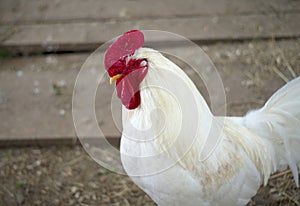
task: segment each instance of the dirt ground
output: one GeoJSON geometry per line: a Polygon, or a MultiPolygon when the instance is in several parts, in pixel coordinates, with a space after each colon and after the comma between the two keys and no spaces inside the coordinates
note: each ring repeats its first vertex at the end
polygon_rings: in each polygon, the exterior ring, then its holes
{"type": "MultiPolygon", "coordinates": [[[[0,205],[115,205],[155,205],[151,199],[125,176],[115,174],[100,166],[90,158],[80,145],[72,146],[33,147],[17,148],[4,148],[0,150],[0,205]]],[[[223,75],[225,87],[228,95],[228,103],[227,107],[229,115],[242,115],[251,108],[260,107],[267,98],[286,81],[290,80],[294,77],[300,75],[300,39],[292,39],[277,41],[270,40],[227,43],[219,43],[201,46],[212,59],[223,75]],[[241,93],[233,92],[235,87],[240,88],[241,93]]],[[[248,205],[300,205],[300,190],[295,187],[290,171],[286,170],[272,176],[267,186],[261,188],[248,205]]]]}

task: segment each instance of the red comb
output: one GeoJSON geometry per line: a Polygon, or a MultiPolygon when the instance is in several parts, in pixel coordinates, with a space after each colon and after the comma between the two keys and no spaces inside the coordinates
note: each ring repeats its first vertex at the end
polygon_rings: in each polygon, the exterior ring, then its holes
{"type": "Polygon", "coordinates": [[[144,42],[144,36],[142,32],[137,30],[131,30],[127,32],[126,32],[121,36],[112,44],[108,48],[105,53],[104,60],[104,65],[107,70],[121,58],[132,54],[138,49],[143,46],[144,42]]]}

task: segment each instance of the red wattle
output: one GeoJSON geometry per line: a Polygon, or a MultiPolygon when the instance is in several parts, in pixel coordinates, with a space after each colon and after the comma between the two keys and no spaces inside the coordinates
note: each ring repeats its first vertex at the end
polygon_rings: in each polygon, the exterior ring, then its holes
{"type": "Polygon", "coordinates": [[[121,100],[122,104],[128,109],[133,109],[137,108],[140,104],[141,103],[140,94],[140,84],[145,77],[149,68],[145,67],[132,72],[128,74],[124,77],[119,78],[116,82],[116,87],[117,95],[121,100]]]}

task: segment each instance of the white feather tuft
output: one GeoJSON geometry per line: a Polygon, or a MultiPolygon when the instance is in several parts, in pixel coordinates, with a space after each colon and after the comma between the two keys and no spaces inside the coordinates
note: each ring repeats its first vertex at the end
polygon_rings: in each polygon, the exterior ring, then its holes
{"type": "Polygon", "coordinates": [[[242,124],[261,137],[265,139],[268,144],[272,145],[275,152],[272,156],[275,163],[275,169],[283,169],[289,166],[293,174],[296,185],[299,187],[299,178],[298,169],[300,166],[300,76],[288,83],[271,96],[271,97],[266,103],[263,108],[249,112],[245,117],[237,120],[242,124]]]}

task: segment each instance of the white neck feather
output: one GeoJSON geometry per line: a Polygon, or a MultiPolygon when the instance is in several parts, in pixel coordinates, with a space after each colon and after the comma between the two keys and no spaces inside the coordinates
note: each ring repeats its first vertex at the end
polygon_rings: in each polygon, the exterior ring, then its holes
{"type": "MultiPolygon", "coordinates": [[[[123,138],[135,139],[133,141],[142,141],[147,142],[152,141],[154,146],[154,150],[164,150],[170,145],[186,150],[194,141],[197,135],[197,141],[201,141],[201,136],[205,142],[212,119],[212,115],[205,101],[193,83],[185,73],[176,65],[158,52],[154,50],[146,48],[141,48],[132,56],[135,58],[147,58],[149,66],[148,73],[140,86],[141,104],[136,110],[127,110],[124,106],[122,114],[123,128],[123,138]]],[[[146,151],[135,151],[138,153],[146,151]]],[[[151,153],[152,151],[147,151],[151,153]]]]}

